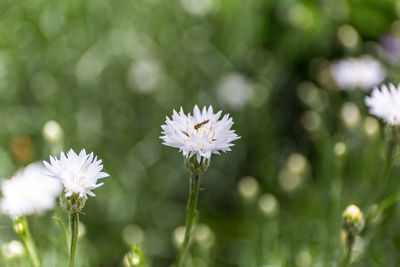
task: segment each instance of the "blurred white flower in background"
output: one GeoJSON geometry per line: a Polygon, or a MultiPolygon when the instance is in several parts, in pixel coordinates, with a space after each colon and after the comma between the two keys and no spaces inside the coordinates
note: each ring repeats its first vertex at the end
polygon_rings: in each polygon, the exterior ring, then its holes
{"type": "Polygon", "coordinates": [[[236,73],[230,73],[230,74],[223,76],[220,81],[217,90],[217,94],[219,99],[222,103],[227,105],[232,108],[237,109],[241,108],[250,101],[254,94],[254,90],[252,85],[248,79],[244,76],[240,74],[236,73]]]}
{"type": "Polygon", "coordinates": [[[289,157],[286,164],[288,168],[292,173],[297,174],[301,174],[306,170],[307,166],[307,161],[306,157],[299,153],[292,153],[289,157]]]}
{"type": "Polygon", "coordinates": [[[289,156],[286,162],[286,166],[280,173],[278,177],[278,182],[281,187],[284,191],[289,192],[293,191],[297,189],[301,186],[305,179],[307,174],[308,166],[307,158],[303,155],[299,153],[293,153],[289,155],[289,156]]]}
{"type": "Polygon", "coordinates": [[[341,113],[342,119],[347,127],[352,128],[358,125],[361,119],[361,115],[359,109],[356,104],[355,104],[351,102],[348,102],[344,103],[341,109],[341,113]]]}
{"type": "Polygon", "coordinates": [[[18,257],[22,257],[25,253],[25,249],[23,245],[20,241],[16,240],[11,240],[11,241],[2,245],[1,248],[3,254],[6,259],[13,259],[18,257]]]}
{"type": "Polygon", "coordinates": [[[96,195],[91,190],[95,189],[104,184],[102,183],[97,184],[98,179],[104,178],[110,176],[106,173],[101,171],[103,168],[102,161],[97,159],[93,153],[87,154],[84,148],[82,149],[78,156],[71,148],[66,155],[62,151],[60,155],[60,159],[50,156],[50,164],[44,160],[44,163],[50,173],[51,176],[59,179],[63,183],[66,197],[70,197],[74,194],[79,194],[79,197],[87,199],[87,195],[94,196],[96,195]]]}
{"type": "Polygon", "coordinates": [[[220,121],[219,119],[223,111],[220,111],[214,114],[212,106],[211,105],[208,109],[204,106],[201,112],[197,105],[193,108],[193,117],[190,113],[186,115],[181,107],[179,113],[173,110],[172,120],[167,117],[165,124],[161,126],[163,136],[159,137],[164,141],[163,145],[179,148],[179,151],[182,152],[185,157],[189,158],[195,155],[198,162],[200,163],[202,158],[210,159],[212,154],[219,154],[220,151],[226,152],[231,151],[230,147],[234,145],[231,142],[240,138],[231,128],[233,124],[232,118],[226,113],[220,121]]]}
{"type": "Polygon", "coordinates": [[[334,81],[339,88],[346,90],[352,90],[356,88],[362,89],[366,91],[381,83],[385,79],[386,75],[386,71],[380,62],[367,55],[357,58],[353,58],[343,59],[332,63],[330,67],[330,72],[334,81]]]}
{"type": "Polygon", "coordinates": [[[51,143],[59,143],[63,136],[63,131],[61,127],[56,121],[52,120],[46,122],[43,128],[43,135],[48,142],[51,143]]]}
{"type": "Polygon", "coordinates": [[[301,267],[306,267],[311,266],[312,262],[312,257],[311,253],[307,250],[302,250],[296,255],[295,260],[296,266],[301,267]]]}
{"type": "Polygon", "coordinates": [[[349,25],[343,25],[339,27],[337,31],[338,40],[347,48],[353,48],[357,46],[357,45],[360,41],[360,37],[357,31],[353,26],[349,25]]]}
{"type": "Polygon", "coordinates": [[[400,125],[400,86],[396,87],[392,84],[387,85],[389,86],[383,85],[379,88],[378,87],[373,90],[370,97],[366,97],[365,101],[367,105],[370,109],[370,113],[385,121],[387,123],[393,126],[397,126],[400,125]]]}
{"type": "Polygon", "coordinates": [[[180,247],[182,244],[184,239],[185,231],[185,227],[183,226],[179,226],[174,230],[173,234],[173,238],[174,244],[178,247],[180,247]]]}
{"type": "Polygon", "coordinates": [[[127,82],[129,87],[143,93],[155,91],[161,77],[161,67],[158,61],[152,58],[145,58],[137,60],[133,63],[128,72],[127,82]]]}
{"type": "Polygon", "coordinates": [[[3,197],[0,202],[2,212],[8,215],[13,219],[15,219],[20,216],[35,214],[40,214],[55,207],[57,196],[62,192],[62,185],[58,180],[46,175],[46,168],[40,163],[34,163],[29,165],[25,168],[17,172],[11,179],[2,181],[1,188],[3,195],[3,197]]]}
{"type": "Polygon", "coordinates": [[[214,241],[214,235],[211,229],[205,224],[199,223],[200,224],[196,224],[194,230],[194,239],[204,248],[210,248],[212,245],[214,241]]]}
{"type": "Polygon", "coordinates": [[[287,192],[291,192],[297,189],[302,183],[302,176],[299,175],[291,172],[292,171],[286,170],[282,170],[284,171],[281,171],[278,177],[278,182],[282,189],[287,192]]]}
{"type": "Polygon", "coordinates": [[[193,15],[204,15],[209,13],[213,8],[213,0],[181,0],[181,3],[186,12],[193,15]]]}
{"type": "Polygon", "coordinates": [[[336,143],[335,142],[334,148],[334,152],[337,157],[341,157],[342,156],[346,153],[347,149],[347,145],[344,142],[340,141],[336,143]]]}
{"type": "Polygon", "coordinates": [[[245,198],[250,199],[256,196],[259,190],[259,186],[258,181],[254,178],[250,176],[248,176],[241,179],[238,184],[238,189],[241,196],[245,198]]]}
{"type": "Polygon", "coordinates": [[[369,116],[367,116],[364,120],[363,124],[365,133],[369,136],[371,136],[371,137],[377,134],[379,131],[380,126],[378,121],[376,118],[369,116]]]}
{"type": "Polygon", "coordinates": [[[140,226],[133,224],[129,224],[125,226],[122,231],[122,237],[125,242],[129,245],[137,244],[135,245],[137,245],[142,243],[145,237],[145,233],[140,226]]]}
{"type": "Polygon", "coordinates": [[[291,24],[292,23],[295,27],[302,29],[306,29],[311,28],[315,21],[315,17],[312,9],[311,9],[305,5],[298,3],[291,5],[289,9],[288,8],[287,18],[291,24]]]}
{"type": "Polygon", "coordinates": [[[269,193],[264,193],[258,200],[258,204],[259,208],[263,213],[263,214],[267,216],[271,216],[277,213],[278,209],[278,205],[279,205],[278,201],[275,196],[269,193]]]}
{"type": "Polygon", "coordinates": [[[307,130],[311,132],[313,132],[319,129],[321,125],[321,121],[322,121],[321,117],[319,113],[312,110],[307,110],[309,111],[304,112],[301,117],[301,123],[303,127],[307,130]]]}

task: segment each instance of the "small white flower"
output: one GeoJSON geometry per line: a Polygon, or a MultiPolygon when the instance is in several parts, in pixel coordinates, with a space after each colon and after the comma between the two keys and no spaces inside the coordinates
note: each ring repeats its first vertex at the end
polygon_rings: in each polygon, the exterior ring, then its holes
{"type": "Polygon", "coordinates": [[[60,180],[64,186],[65,196],[69,197],[75,194],[79,194],[79,197],[87,199],[87,195],[94,196],[96,195],[90,190],[100,187],[104,183],[96,184],[98,179],[104,178],[110,176],[106,173],[101,171],[103,168],[102,161],[97,159],[93,153],[87,154],[84,148],[82,149],[78,156],[71,148],[66,155],[62,151],[58,160],[56,157],[50,157],[50,164],[44,161],[45,165],[50,172],[50,175],[60,180]]]}
{"type": "Polygon", "coordinates": [[[337,61],[333,63],[330,67],[330,71],[333,78],[337,86],[345,90],[352,90],[358,88],[368,91],[367,90],[371,89],[379,84],[384,80],[386,76],[386,72],[383,66],[376,60],[369,56],[365,56],[358,58],[350,58],[337,61]]]}
{"type": "Polygon", "coordinates": [[[382,119],[389,124],[393,126],[400,125],[400,85],[397,89],[393,84],[389,84],[389,89],[386,85],[382,85],[380,89],[376,87],[372,92],[371,97],[366,97],[365,101],[367,105],[370,109],[370,113],[382,119]]]}
{"type": "Polygon", "coordinates": [[[3,194],[3,197],[0,203],[2,212],[8,215],[13,219],[15,219],[20,216],[35,214],[40,214],[47,210],[52,210],[55,206],[57,196],[62,192],[62,185],[58,180],[46,175],[46,168],[40,163],[33,163],[16,173],[11,179],[3,181],[1,185],[1,189],[3,194]]]}
{"type": "Polygon", "coordinates": [[[173,110],[172,120],[167,117],[166,120],[166,124],[161,126],[163,130],[161,138],[164,145],[179,148],[179,151],[183,153],[184,156],[188,158],[195,155],[199,164],[202,158],[210,159],[212,154],[219,154],[220,151],[226,152],[231,151],[230,147],[234,145],[231,142],[240,138],[231,127],[233,124],[232,118],[226,113],[220,121],[219,119],[223,111],[219,111],[214,115],[212,105],[208,109],[204,106],[201,112],[197,105],[193,108],[193,117],[190,113],[186,115],[181,107],[179,113],[173,110]]]}

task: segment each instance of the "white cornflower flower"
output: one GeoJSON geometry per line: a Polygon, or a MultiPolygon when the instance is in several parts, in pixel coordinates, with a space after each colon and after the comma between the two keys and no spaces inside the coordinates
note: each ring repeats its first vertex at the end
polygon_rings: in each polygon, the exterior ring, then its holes
{"type": "Polygon", "coordinates": [[[82,149],[78,156],[71,148],[66,155],[62,151],[60,155],[60,159],[50,156],[50,164],[44,161],[45,165],[50,172],[50,176],[57,178],[63,183],[66,198],[78,193],[81,198],[87,199],[87,195],[94,196],[96,195],[90,190],[96,189],[104,183],[96,184],[98,179],[104,178],[110,175],[101,171],[103,168],[102,161],[97,159],[93,153],[87,154],[84,148],[82,149]]]}
{"type": "Polygon", "coordinates": [[[352,58],[344,59],[334,62],[330,67],[330,71],[336,85],[345,90],[352,90],[356,88],[362,89],[366,91],[371,89],[379,84],[384,80],[386,76],[386,72],[383,66],[378,61],[373,58],[369,56],[364,56],[359,58],[352,58]]]}
{"type": "Polygon", "coordinates": [[[208,109],[204,106],[201,112],[197,105],[193,108],[193,117],[190,113],[186,115],[181,107],[179,113],[173,110],[172,120],[167,117],[164,125],[160,126],[163,130],[161,138],[164,145],[179,148],[179,151],[182,152],[185,157],[189,158],[195,155],[198,162],[200,163],[202,158],[210,159],[212,154],[219,154],[220,151],[226,152],[231,151],[230,147],[234,145],[230,142],[240,138],[231,127],[233,124],[232,118],[226,113],[220,121],[219,119],[223,111],[219,111],[214,115],[212,105],[208,109]]]}
{"type": "Polygon", "coordinates": [[[15,219],[20,216],[35,214],[40,214],[47,210],[52,210],[55,206],[57,196],[62,192],[62,185],[58,180],[46,175],[46,168],[40,163],[34,163],[29,165],[25,168],[17,172],[11,179],[2,181],[1,188],[3,194],[3,198],[0,202],[2,212],[8,215],[13,219],[15,219]]]}
{"type": "Polygon", "coordinates": [[[380,88],[376,87],[372,92],[371,97],[366,97],[365,101],[367,105],[370,109],[370,113],[382,119],[389,124],[393,126],[397,126],[400,125],[400,85],[397,89],[393,84],[389,84],[389,86],[383,85],[380,88]]]}

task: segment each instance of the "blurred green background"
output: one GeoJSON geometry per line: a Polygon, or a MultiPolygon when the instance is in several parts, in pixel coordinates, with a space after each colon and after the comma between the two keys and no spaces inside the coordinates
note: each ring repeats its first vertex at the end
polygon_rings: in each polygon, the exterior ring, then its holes
{"type": "MultiPolygon", "coordinates": [[[[288,266],[309,267],[335,266],[343,251],[340,230],[342,210],[350,203],[358,204],[365,212],[379,182],[385,148],[384,126],[369,115],[363,100],[368,91],[339,89],[330,74],[330,64],[342,58],[369,55],[385,68],[385,80],[397,84],[400,71],[400,1],[390,0],[245,0],[136,0],[126,1],[94,0],[80,1],[1,0],[0,5],[0,177],[9,178],[21,167],[31,162],[44,160],[70,148],[90,150],[103,159],[105,171],[111,175],[88,201],[81,221],[85,230],[78,244],[78,266],[123,266],[123,257],[133,243],[142,247],[151,266],[170,266],[176,255],[176,239],[184,222],[189,180],[180,152],[160,144],[161,126],[174,109],[184,108],[185,112],[191,112],[194,105],[207,106],[230,113],[235,123],[233,127],[242,138],[236,141],[232,152],[212,158],[211,167],[200,179],[205,190],[200,193],[199,205],[200,217],[188,266],[222,266],[269,267],[288,266]]],[[[400,212],[397,204],[386,212],[373,230],[366,229],[356,243],[356,266],[397,266],[400,261],[400,212]]],[[[44,266],[66,266],[67,249],[63,231],[49,214],[30,217],[33,235],[38,245],[44,266]]],[[[19,238],[13,233],[10,218],[0,214],[1,266],[27,266],[27,259],[7,256],[7,242],[19,238]]],[[[394,166],[386,195],[397,191],[399,167],[394,166]]],[[[55,214],[67,222],[64,212],[58,207],[55,214]]]]}

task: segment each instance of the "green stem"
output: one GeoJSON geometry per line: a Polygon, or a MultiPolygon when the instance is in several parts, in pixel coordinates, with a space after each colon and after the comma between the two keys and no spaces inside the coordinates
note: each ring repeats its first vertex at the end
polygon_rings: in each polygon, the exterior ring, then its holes
{"type": "Polygon", "coordinates": [[[70,221],[71,235],[70,250],[70,254],[69,267],[74,267],[75,257],[77,240],[78,236],[78,231],[79,217],[79,213],[71,213],[69,216],[70,221]]]}
{"type": "Polygon", "coordinates": [[[196,210],[199,192],[200,190],[200,174],[192,174],[190,178],[190,188],[188,200],[187,205],[186,217],[185,232],[184,240],[181,247],[179,254],[177,263],[177,267],[183,267],[184,263],[185,257],[189,248],[189,245],[191,237],[192,227],[197,219],[197,210],[196,210]]]}
{"type": "Polygon", "coordinates": [[[379,180],[378,181],[379,184],[376,197],[375,198],[376,202],[378,202],[382,196],[384,192],[389,179],[389,173],[391,166],[393,162],[393,157],[395,149],[396,144],[393,140],[389,140],[388,143],[387,147],[385,163],[383,171],[379,180]]]}
{"type": "Polygon", "coordinates": [[[32,266],[36,267],[40,267],[41,266],[35,245],[31,236],[27,219],[24,215],[23,217],[19,217],[15,222],[14,220],[14,229],[15,231],[19,236],[22,241],[26,251],[30,259],[32,266]]]}
{"type": "Polygon", "coordinates": [[[392,205],[396,203],[396,202],[400,200],[400,191],[399,191],[386,198],[385,200],[381,201],[381,202],[378,207],[377,214],[379,214],[381,213],[392,205]]]}
{"type": "Polygon", "coordinates": [[[348,234],[347,241],[347,250],[346,255],[343,261],[342,267],[347,267],[351,265],[351,257],[354,243],[355,239],[355,236],[352,234],[348,234]]]}

